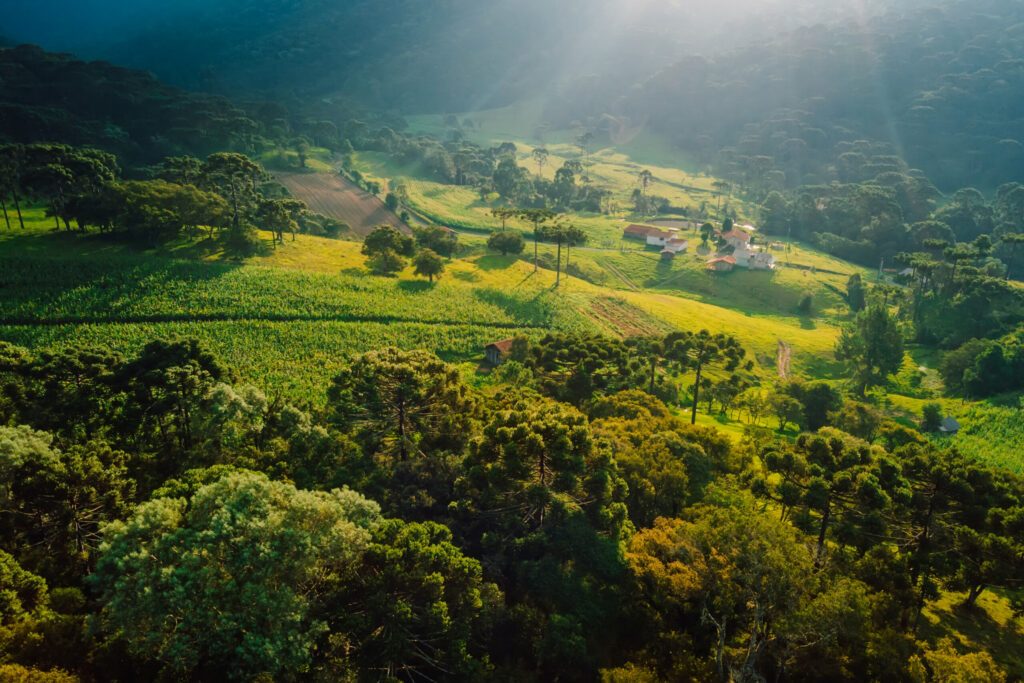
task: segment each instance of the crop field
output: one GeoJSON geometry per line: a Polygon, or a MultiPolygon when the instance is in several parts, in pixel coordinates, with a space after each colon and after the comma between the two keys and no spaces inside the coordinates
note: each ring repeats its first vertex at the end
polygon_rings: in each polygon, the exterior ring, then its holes
{"type": "Polygon", "coordinates": [[[357,235],[364,236],[368,234],[378,225],[387,224],[406,231],[408,230],[395,214],[388,209],[380,199],[356,186],[336,173],[276,173],[275,177],[292,195],[306,203],[313,211],[348,224],[357,235]]]}
{"type": "Polygon", "coordinates": [[[450,362],[479,363],[485,344],[519,334],[538,337],[550,330],[596,332],[606,328],[571,300],[552,292],[554,273],[538,272],[516,260],[484,256],[471,261],[453,261],[441,281],[432,285],[405,272],[398,278],[374,278],[365,271],[359,244],[304,236],[244,265],[179,258],[155,252],[139,252],[98,238],[52,234],[42,222],[34,221],[29,235],[0,235],[0,339],[35,349],[102,342],[128,354],[156,337],[195,336],[241,371],[244,379],[300,399],[318,396],[348,355],[387,345],[431,349],[450,362]]]}
{"type": "MultiPolygon", "coordinates": [[[[522,259],[485,254],[481,237],[463,235],[469,253],[448,263],[443,277],[432,285],[415,277],[409,268],[394,279],[369,276],[357,242],[300,236],[243,263],[232,262],[200,243],[182,242],[144,253],[97,237],[61,234],[37,209],[26,213],[27,231],[0,232],[0,339],[34,348],[108,343],[127,354],[156,337],[185,336],[198,338],[242,373],[242,379],[300,401],[320,401],[326,384],[349,355],[386,345],[430,349],[473,374],[487,343],[518,334],[537,337],[551,330],[624,336],[658,334],[673,329],[709,329],[733,334],[742,341],[763,380],[773,380],[779,340],[793,347],[793,372],[806,377],[834,379],[843,376],[832,349],[848,314],[840,295],[849,273],[871,274],[797,244],[778,257],[800,265],[771,273],[739,271],[714,277],[703,270],[703,259],[691,254],[668,264],[634,244],[627,250],[588,248],[572,250],[573,271],[587,279],[563,275],[561,287],[555,289],[554,247],[540,245],[541,268],[535,274],[529,252],[522,259]],[[805,291],[814,295],[813,315],[799,316],[795,304],[805,291]]],[[[1024,472],[1018,408],[945,400],[944,408],[965,425],[962,433],[946,441],[969,455],[1024,472]]],[[[929,398],[890,394],[891,409],[914,421],[929,398]]],[[[700,419],[740,438],[742,424],[702,414],[700,419]]]]}
{"type": "Polygon", "coordinates": [[[1000,466],[1024,475],[1024,426],[1021,421],[1024,414],[1024,403],[1019,400],[1016,406],[1003,402],[999,405],[984,403],[972,405],[965,410],[959,418],[963,427],[957,435],[950,438],[949,442],[965,454],[994,465],[1000,466]]]}
{"type": "MultiPolygon", "coordinates": [[[[25,326],[0,325],[0,339],[32,349],[74,347],[103,344],[125,354],[137,353],[147,342],[161,338],[196,338],[232,367],[240,371],[242,383],[252,383],[273,394],[283,395],[296,402],[322,403],[330,380],[353,355],[386,346],[395,346],[406,350],[430,349],[451,363],[478,363],[485,345],[509,335],[488,327],[469,325],[442,325],[417,323],[319,322],[247,320],[243,321],[25,326]]],[[[539,332],[526,329],[518,331],[527,336],[538,336],[539,332]]]]}

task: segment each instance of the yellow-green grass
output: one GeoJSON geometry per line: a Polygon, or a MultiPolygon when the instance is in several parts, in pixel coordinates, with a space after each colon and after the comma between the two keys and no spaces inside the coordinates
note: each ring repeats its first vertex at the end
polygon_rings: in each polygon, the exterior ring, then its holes
{"type": "MultiPolygon", "coordinates": [[[[463,237],[475,246],[465,258],[452,260],[440,282],[430,285],[407,269],[396,278],[370,277],[358,243],[303,236],[272,249],[265,233],[266,254],[236,264],[210,243],[177,242],[156,250],[138,251],[105,239],[60,233],[38,208],[25,210],[27,230],[0,231],[4,297],[0,301],[0,338],[40,345],[124,339],[136,345],[157,334],[188,333],[211,341],[259,383],[265,369],[268,385],[279,386],[293,376],[305,391],[314,392],[335,366],[318,359],[326,371],[297,366],[326,347],[333,355],[364,350],[372,343],[427,347],[461,363],[479,362],[484,342],[521,333],[538,335],[550,330],[597,332],[617,336],[661,333],[670,329],[709,330],[734,334],[757,362],[756,372],[766,383],[776,380],[775,356],[780,339],[793,347],[793,371],[808,378],[840,379],[843,370],[834,360],[833,347],[846,314],[832,287],[840,287],[846,276],[784,269],[774,273],[740,271],[716,277],[702,271],[698,260],[679,259],[666,271],[654,254],[578,249],[572,251],[573,272],[581,272],[588,280],[563,275],[560,288],[555,289],[554,246],[540,247],[542,267],[534,274],[529,252],[521,259],[487,254],[480,248],[481,238],[463,237]],[[794,313],[793,300],[803,290],[812,291],[822,310],[810,319],[794,313]],[[296,348],[268,354],[259,348],[291,325],[288,338],[296,348]],[[249,327],[260,331],[251,343],[244,341],[249,327]],[[457,329],[470,335],[465,343],[454,340],[457,329]],[[619,275],[644,289],[634,292],[619,275]]],[[[965,425],[960,435],[942,440],[975,457],[1019,471],[1024,469],[1020,410],[1012,406],[990,406],[943,399],[944,411],[965,425]]],[[[906,396],[890,393],[883,407],[909,424],[917,421],[929,394],[906,396]]],[[[798,246],[793,254],[826,269],[853,273],[852,267],[798,246]]],[[[700,418],[740,437],[743,427],[705,416],[700,418]]]]}
{"type": "Polygon", "coordinates": [[[332,151],[325,148],[312,147],[307,154],[305,169],[301,168],[297,152],[291,149],[276,149],[268,151],[259,156],[259,160],[266,168],[276,170],[286,170],[294,172],[304,170],[310,172],[336,172],[336,165],[332,151]]]}
{"type": "Polygon", "coordinates": [[[580,250],[577,263],[593,263],[596,268],[609,272],[609,284],[620,287],[662,290],[750,313],[768,313],[801,317],[797,307],[805,293],[811,293],[814,303],[811,315],[801,323],[806,326],[823,317],[828,320],[846,320],[850,314],[843,296],[848,275],[821,271],[813,272],[781,265],[774,271],[751,271],[739,268],[730,273],[709,273],[706,268],[707,254],[689,253],[680,255],[670,262],[663,261],[656,250],[640,248],[633,242],[626,250],[605,252],[580,250]]]}
{"type": "MultiPolygon", "coordinates": [[[[655,179],[647,192],[665,197],[675,206],[699,209],[703,204],[712,211],[727,203],[745,217],[753,219],[757,211],[737,198],[721,197],[715,186],[716,179],[702,174],[693,174],[672,165],[673,154],[665,153],[659,159],[664,165],[638,162],[619,147],[605,147],[583,156],[569,134],[560,136],[562,141],[548,141],[545,146],[550,155],[543,169],[532,158],[533,149],[540,144],[521,131],[503,127],[489,128],[486,123],[483,128],[470,130],[470,138],[482,144],[490,144],[498,140],[515,142],[519,150],[518,162],[532,173],[551,179],[558,168],[568,160],[579,160],[584,164],[586,176],[593,185],[613,192],[613,209],[611,215],[572,216],[572,220],[590,232],[593,242],[606,246],[614,246],[624,226],[623,221],[636,219],[631,216],[632,194],[639,186],[638,177],[641,170],[650,170],[655,179]]],[[[418,164],[402,165],[396,163],[385,154],[364,152],[357,155],[357,166],[371,179],[403,182],[409,190],[409,203],[412,208],[439,222],[470,227],[493,229],[500,224],[489,214],[494,202],[482,200],[475,190],[438,183],[429,179],[418,164]]],[[[415,119],[414,130],[443,136],[443,125],[439,116],[428,119],[415,119]]],[[[503,116],[494,120],[506,122],[503,116]]]]}
{"type": "Polygon", "coordinates": [[[1024,621],[1019,617],[1015,617],[1010,602],[1006,596],[996,592],[985,591],[979,598],[974,609],[962,607],[964,593],[944,592],[939,599],[928,604],[924,611],[919,635],[926,641],[933,642],[946,637],[952,638],[964,651],[987,650],[1009,676],[1011,681],[1024,679],[1024,648],[1020,647],[1024,640],[1024,621]]]}
{"type": "MultiPolygon", "coordinates": [[[[299,402],[322,403],[331,378],[341,369],[352,355],[389,346],[407,349],[429,349],[450,362],[479,362],[485,345],[503,336],[490,327],[450,324],[344,322],[326,321],[307,322],[301,321],[278,322],[258,320],[219,322],[121,323],[42,326],[22,326],[0,325],[0,339],[36,350],[101,345],[126,354],[135,353],[151,340],[163,338],[196,338],[239,373],[241,381],[299,402]]],[[[520,330],[522,334],[537,336],[534,330],[520,330]]]]}

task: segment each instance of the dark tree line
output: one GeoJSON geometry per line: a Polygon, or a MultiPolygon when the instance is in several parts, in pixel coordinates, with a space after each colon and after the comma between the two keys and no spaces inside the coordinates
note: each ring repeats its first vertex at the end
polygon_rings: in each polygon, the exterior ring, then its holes
{"type": "Polygon", "coordinates": [[[1024,482],[926,444],[919,434],[872,429],[827,385],[793,385],[783,391],[803,406],[808,433],[795,440],[732,442],[710,428],[694,426],[655,396],[673,362],[695,368],[701,335],[672,335],[655,344],[560,338],[514,344],[513,355],[534,380],[472,389],[456,370],[429,353],[381,349],[354,358],[329,386],[325,407],[309,412],[239,382],[232,371],[194,341],[156,341],[130,357],[99,348],[34,353],[0,344],[0,589],[11,598],[0,612],[0,648],[9,674],[59,677],[58,668],[86,680],[133,680],[152,677],[250,679],[255,676],[302,679],[591,680],[595,678],[735,680],[902,680],[931,670],[940,657],[949,670],[1005,679],[991,657],[921,640],[921,609],[941,591],[960,591],[970,606],[986,591],[1020,588],[1024,482]]]}
{"type": "Polygon", "coordinates": [[[254,226],[273,232],[276,241],[283,241],[285,232],[294,235],[299,232],[336,236],[346,229],[342,224],[310,212],[302,201],[274,196],[267,189],[268,176],[259,164],[239,153],[215,153],[203,161],[190,157],[170,157],[155,168],[151,180],[123,180],[113,155],[93,149],[56,144],[0,145],[0,204],[7,229],[24,229],[23,208],[27,201],[43,205],[54,220],[56,229],[84,232],[94,229],[151,246],[185,236],[194,238],[205,229],[210,237],[222,236],[238,251],[248,251],[255,243],[254,226]]]}

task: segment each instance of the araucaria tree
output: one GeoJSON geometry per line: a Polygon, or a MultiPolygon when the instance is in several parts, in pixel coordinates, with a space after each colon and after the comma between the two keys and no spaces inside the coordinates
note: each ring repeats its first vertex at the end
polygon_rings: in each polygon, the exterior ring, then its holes
{"type": "Polygon", "coordinates": [[[458,452],[465,445],[475,413],[475,402],[457,372],[432,354],[421,351],[405,352],[392,348],[385,348],[359,357],[344,371],[334,379],[328,394],[336,423],[352,430],[367,453],[395,456],[402,460],[431,449],[458,452]]]}
{"type": "Polygon", "coordinates": [[[857,392],[862,396],[868,388],[884,384],[889,376],[897,372],[903,362],[904,346],[902,334],[897,321],[885,306],[876,302],[857,315],[854,325],[843,330],[835,350],[837,360],[846,362],[851,372],[851,378],[857,392]]]}
{"type": "Polygon", "coordinates": [[[227,200],[231,213],[231,229],[236,234],[242,229],[244,222],[250,218],[256,209],[259,197],[258,186],[267,177],[266,173],[260,165],[242,154],[234,153],[217,153],[210,156],[202,166],[201,181],[204,186],[215,191],[227,200]]]}
{"type": "MultiPolygon", "coordinates": [[[[706,330],[696,333],[685,333],[676,343],[676,352],[683,365],[695,371],[695,380],[693,390],[693,403],[691,413],[691,424],[695,424],[702,378],[706,369],[712,366],[719,366],[725,370],[731,372],[739,368],[746,355],[746,351],[735,337],[721,333],[713,334],[706,330]]],[[[752,367],[752,362],[748,362],[748,367],[752,367]]]]}

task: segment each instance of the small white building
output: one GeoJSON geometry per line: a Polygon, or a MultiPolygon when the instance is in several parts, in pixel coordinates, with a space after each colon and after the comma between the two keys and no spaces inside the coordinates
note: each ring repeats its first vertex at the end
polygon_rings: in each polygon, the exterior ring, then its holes
{"type": "Polygon", "coordinates": [[[670,241],[678,239],[679,230],[674,228],[669,228],[664,230],[654,230],[648,233],[646,240],[647,245],[652,246],[666,247],[670,241]]]}
{"type": "Polygon", "coordinates": [[[689,244],[688,240],[677,237],[673,237],[666,242],[664,247],[666,251],[670,251],[674,254],[684,253],[688,250],[689,244]]]}
{"type": "Polygon", "coordinates": [[[775,257],[770,253],[751,246],[745,246],[741,248],[734,249],[733,255],[738,266],[754,270],[773,270],[775,267],[775,257]]]}
{"type": "Polygon", "coordinates": [[[751,235],[747,232],[734,228],[731,230],[721,235],[722,239],[730,246],[737,250],[743,248],[745,249],[749,247],[751,242],[751,235]]]}

